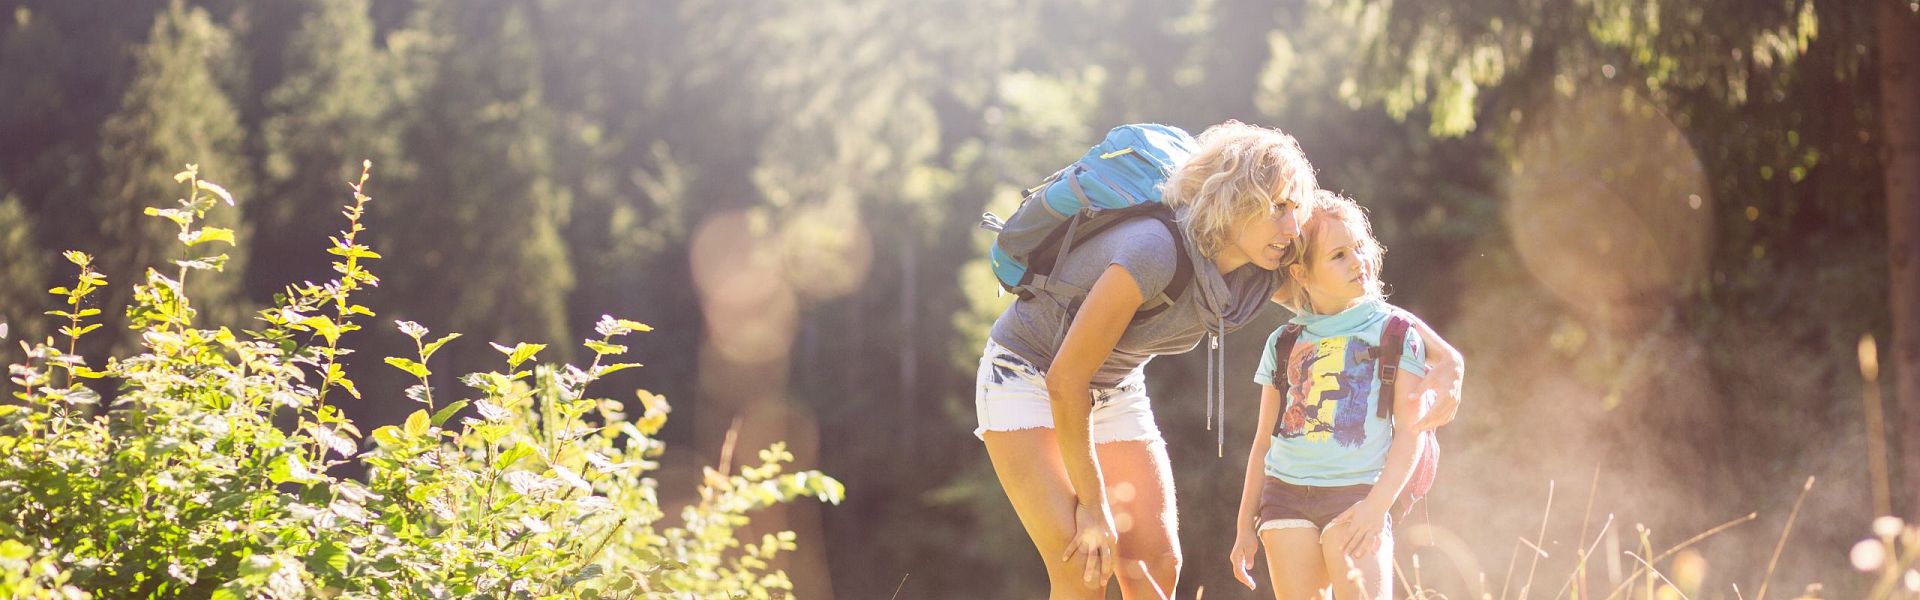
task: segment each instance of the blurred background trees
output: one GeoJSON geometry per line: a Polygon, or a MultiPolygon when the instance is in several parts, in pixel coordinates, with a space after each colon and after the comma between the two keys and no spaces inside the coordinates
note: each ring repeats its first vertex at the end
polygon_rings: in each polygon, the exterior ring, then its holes
{"type": "MultiPolygon", "coordinates": [[[[1904,55],[1885,41],[1915,27],[1914,5],[1893,0],[1308,2],[744,0],[301,0],[296,2],[15,0],[0,5],[0,313],[15,338],[46,335],[44,289],[71,275],[58,250],[89,250],[121,295],[168,233],[146,228],[131,208],[171,201],[164,175],[191,161],[238,196],[240,244],[221,282],[200,286],[211,317],[237,327],[285,281],[326,277],[323,233],[337,229],[344,180],[373,159],[375,249],[392,251],[377,298],[390,317],[466,334],[443,373],[479,371],[490,341],[574,345],[605,312],[663,326],[634,347],[649,367],[612,378],[666,394],[680,412],[662,435],[686,451],[661,476],[695,479],[733,436],[743,448],[789,439],[801,463],[839,476],[851,492],[842,508],[791,507],[767,524],[812,538],[790,564],[801,597],[879,598],[906,582],[900,598],[1025,597],[1045,579],[973,436],[971,374],[989,322],[1005,305],[985,271],[978,213],[999,210],[1121,121],[1160,121],[1196,130],[1229,118],[1276,126],[1298,135],[1327,187],[1353,195],[1375,215],[1395,301],[1423,315],[1467,353],[1473,369],[1430,521],[1460,537],[1468,555],[1422,550],[1429,576],[1477,597],[1479,572],[1496,582],[1515,538],[1538,529],[1549,480],[1557,482],[1548,564],[1571,565],[1586,488],[1600,470],[1591,512],[1647,524],[1666,544],[1753,509],[1761,519],[1701,546],[1700,590],[1753,586],[1802,478],[1821,477],[1778,582],[1846,588],[1844,552],[1876,510],[1867,465],[1864,382],[1855,350],[1864,334],[1879,340],[1888,377],[1914,377],[1919,332],[1895,330],[1893,273],[1915,263],[1888,236],[1896,222],[1914,232],[1912,179],[1896,188],[1901,146],[1881,65],[1904,55]]],[[[1186,560],[1180,594],[1240,595],[1222,564],[1256,390],[1240,383],[1225,459],[1215,457],[1202,421],[1200,357],[1164,357],[1148,369],[1176,468],[1186,560]]],[[[1262,331],[1285,319],[1278,310],[1230,343],[1230,378],[1249,383],[1262,331]]],[[[409,408],[387,393],[346,407],[366,420],[397,422],[409,408]]],[[[405,387],[390,367],[352,363],[366,387],[405,387]]],[[[411,341],[375,326],[369,356],[411,341]]],[[[1920,417],[1904,387],[1889,422],[1920,417]]],[[[96,352],[127,343],[123,327],[106,327],[96,352]]],[[[1912,492],[1892,499],[1897,513],[1915,515],[1912,492]]]]}

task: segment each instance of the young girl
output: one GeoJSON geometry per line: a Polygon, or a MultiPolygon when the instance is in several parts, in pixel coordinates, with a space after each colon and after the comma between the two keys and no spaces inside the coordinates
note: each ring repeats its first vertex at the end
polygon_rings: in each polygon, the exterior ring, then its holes
{"type": "Polygon", "coordinates": [[[1284,303],[1297,315],[1270,337],[1255,380],[1264,386],[1257,428],[1246,474],[1231,557],[1236,576],[1251,589],[1255,585],[1247,571],[1263,545],[1277,600],[1322,598],[1330,591],[1338,600],[1391,598],[1392,539],[1388,512],[1408,482],[1422,448],[1416,424],[1422,409],[1419,392],[1427,372],[1421,335],[1405,335],[1404,323],[1413,317],[1384,301],[1379,277],[1384,249],[1373,236],[1366,216],[1352,200],[1322,190],[1293,255],[1282,266],[1298,285],[1284,303]],[[1393,397],[1382,397],[1382,361],[1398,363],[1393,397]],[[1294,337],[1283,362],[1275,360],[1275,347],[1294,337]],[[1401,348],[1382,350],[1383,338],[1402,337],[1401,348]],[[1396,313],[1403,321],[1399,333],[1386,333],[1396,313]]]}

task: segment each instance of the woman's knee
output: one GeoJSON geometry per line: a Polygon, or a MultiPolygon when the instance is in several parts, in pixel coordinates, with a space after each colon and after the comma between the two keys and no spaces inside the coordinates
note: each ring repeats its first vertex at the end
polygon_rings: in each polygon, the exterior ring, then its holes
{"type": "Polygon", "coordinates": [[[1170,547],[1142,555],[1122,556],[1120,568],[1116,571],[1120,577],[1137,579],[1151,576],[1156,581],[1170,581],[1176,576],[1183,565],[1183,557],[1178,547],[1170,547]]]}
{"type": "Polygon", "coordinates": [[[1085,580],[1084,569],[1086,564],[1084,560],[1060,561],[1048,561],[1048,574],[1050,586],[1049,600],[1064,600],[1085,599],[1098,600],[1105,597],[1106,581],[1090,583],[1085,580]]]}

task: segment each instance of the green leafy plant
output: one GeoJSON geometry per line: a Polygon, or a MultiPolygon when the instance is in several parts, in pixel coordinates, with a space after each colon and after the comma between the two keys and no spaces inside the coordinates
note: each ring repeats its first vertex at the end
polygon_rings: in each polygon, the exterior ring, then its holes
{"type": "Polygon", "coordinates": [[[639,413],[630,417],[625,403],[594,395],[589,387],[607,374],[640,365],[617,361],[628,349],[619,341],[650,326],[604,316],[584,345],[595,357],[587,368],[539,363],[540,344],[500,345],[506,369],[465,375],[457,393],[432,388],[431,359],[459,333],[435,337],[415,322],[395,323],[415,344],[415,355],[383,360],[418,379],[401,396],[422,405],[401,424],[364,433],[329,398],[362,395],[340,363],[352,350],[340,342],[376,314],[353,297],[380,282],[366,265],[382,257],[361,242],[369,162],[343,212],[349,226],[331,240],[336,280],[291,286],[258,316],[260,331],[197,328],[186,282],[195,271],[220,271],[225,255],[195,253],[235,241],[229,230],[196,226],[229,195],[190,166],[175,178],[189,193],[176,207],[146,211],[177,224],[184,255],[171,275],[149,268],[126,310],[142,348],[94,369],[75,351],[101,309],[88,305],[106,281],[83,252],[66,253],[80,271],[74,286],[50,290],[62,299],[64,350],[54,339],[21,344],[25,359],[8,367],[15,402],[0,405],[0,596],[37,598],[128,597],[301,598],[776,598],[790,596],[791,582],[771,562],[797,543],[791,531],[744,542],[737,535],[755,509],[804,497],[838,503],[843,485],[817,472],[785,472],[793,457],[779,443],[759,454],[760,463],[731,473],[712,469],[676,525],[667,522],[651,472],[665,448],[656,436],[671,409],[662,397],[638,390],[639,413]],[[366,469],[364,481],[330,475],[331,468],[354,460],[366,469]],[[108,407],[89,382],[120,382],[108,407]]]}

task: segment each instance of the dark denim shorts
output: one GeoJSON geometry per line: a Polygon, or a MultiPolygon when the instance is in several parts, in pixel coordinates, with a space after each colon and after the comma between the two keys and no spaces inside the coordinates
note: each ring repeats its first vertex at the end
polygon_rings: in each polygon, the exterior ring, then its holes
{"type": "Polygon", "coordinates": [[[1324,530],[1331,521],[1352,506],[1365,499],[1373,486],[1369,484],[1331,487],[1299,486],[1267,475],[1262,491],[1259,512],[1259,529],[1306,527],[1309,523],[1314,529],[1324,530]]]}

